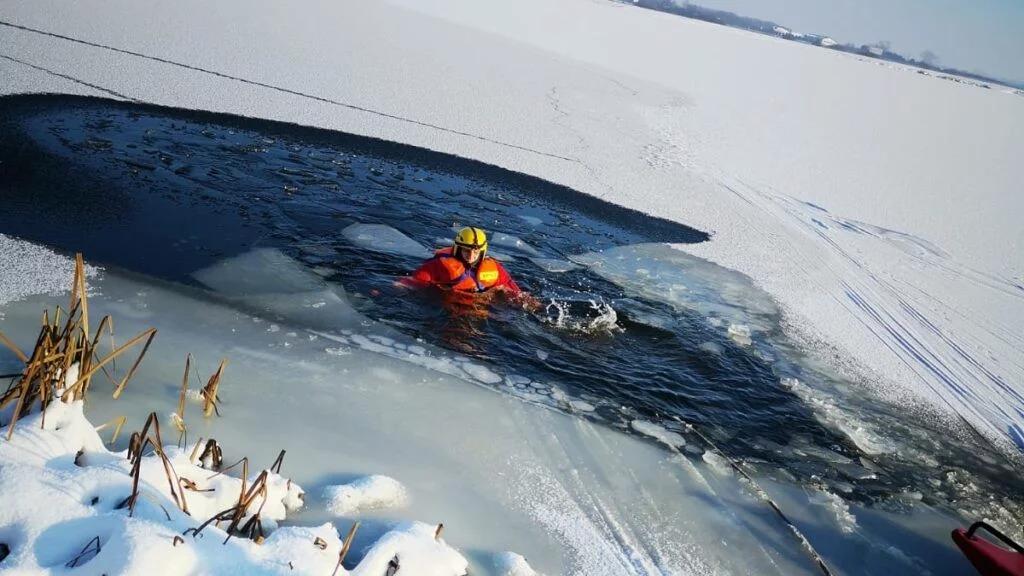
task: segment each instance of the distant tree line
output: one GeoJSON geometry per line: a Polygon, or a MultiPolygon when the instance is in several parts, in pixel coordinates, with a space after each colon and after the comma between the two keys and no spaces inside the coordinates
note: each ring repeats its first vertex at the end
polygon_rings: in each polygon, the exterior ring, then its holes
{"type": "Polygon", "coordinates": [[[917,58],[907,57],[891,50],[891,44],[887,41],[859,45],[831,43],[826,35],[818,34],[794,32],[775,22],[739,15],[732,12],[704,7],[681,0],[617,0],[624,3],[694,19],[781,37],[790,40],[824,47],[845,52],[909,65],[937,72],[964,77],[986,83],[998,83],[1024,90],[1024,83],[1001,80],[981,74],[940,65],[938,56],[930,50],[925,50],[917,58]]]}

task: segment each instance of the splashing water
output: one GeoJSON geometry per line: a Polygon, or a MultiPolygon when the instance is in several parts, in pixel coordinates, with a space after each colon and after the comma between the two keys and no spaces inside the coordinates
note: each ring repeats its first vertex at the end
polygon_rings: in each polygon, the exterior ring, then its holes
{"type": "Polygon", "coordinates": [[[564,300],[557,300],[552,298],[544,308],[546,315],[543,320],[557,328],[587,334],[611,334],[624,330],[618,323],[618,316],[611,304],[601,299],[590,299],[584,303],[576,301],[564,300]],[[581,309],[581,303],[590,307],[581,309]]]}

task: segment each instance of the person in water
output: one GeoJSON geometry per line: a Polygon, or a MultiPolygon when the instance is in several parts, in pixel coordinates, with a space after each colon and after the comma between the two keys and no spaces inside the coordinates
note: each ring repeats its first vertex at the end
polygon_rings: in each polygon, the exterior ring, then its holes
{"type": "Polygon", "coordinates": [[[432,286],[462,294],[502,292],[512,297],[526,296],[502,264],[487,255],[488,242],[486,233],[482,229],[475,227],[464,227],[458,232],[451,247],[440,249],[407,278],[403,279],[402,284],[411,287],[421,287],[432,286]]]}

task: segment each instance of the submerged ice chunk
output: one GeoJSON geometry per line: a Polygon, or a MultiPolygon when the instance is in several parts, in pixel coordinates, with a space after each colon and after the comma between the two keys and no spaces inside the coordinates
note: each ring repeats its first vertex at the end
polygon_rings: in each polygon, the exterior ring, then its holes
{"type": "Polygon", "coordinates": [[[462,367],[466,374],[471,378],[486,384],[496,384],[502,381],[502,377],[497,374],[482,364],[475,364],[467,362],[462,365],[462,367]]]}
{"type": "MultiPolygon", "coordinates": [[[[336,329],[360,324],[364,318],[351,306],[342,287],[328,283],[297,261],[274,248],[261,248],[237,256],[225,259],[191,274],[195,279],[221,296],[258,314],[275,317],[290,324],[322,329],[336,329]]],[[[267,331],[274,332],[280,330],[278,324],[271,324],[267,331]]]]}
{"type": "Polygon", "coordinates": [[[678,448],[686,445],[685,438],[676,432],[670,431],[661,426],[648,421],[640,420],[633,420],[630,424],[631,428],[640,433],[655,439],[669,446],[678,448]]]}
{"type": "Polygon", "coordinates": [[[597,408],[592,404],[583,400],[570,400],[569,405],[572,410],[579,412],[594,412],[597,408]]]}
{"type": "Polygon", "coordinates": [[[865,421],[839,405],[833,398],[822,392],[814,389],[794,378],[782,378],[781,384],[796,395],[813,409],[819,422],[844,434],[860,449],[864,452],[872,455],[893,453],[897,451],[897,447],[891,439],[883,437],[870,425],[865,421]]]}
{"type": "Polygon", "coordinates": [[[324,281],[314,274],[309,273],[303,265],[274,248],[260,248],[237,256],[225,259],[191,274],[195,279],[214,291],[231,296],[240,296],[266,294],[290,294],[322,290],[325,286],[324,281]]]}
{"type": "Polygon", "coordinates": [[[385,253],[409,256],[417,258],[427,258],[431,256],[431,252],[419,243],[392,227],[381,224],[375,224],[355,223],[343,229],[342,233],[344,237],[352,243],[368,250],[385,253]]]}
{"type": "Polygon", "coordinates": [[[748,346],[752,344],[750,327],[742,324],[730,324],[727,333],[730,339],[743,346],[748,346]]]}
{"type": "Polygon", "coordinates": [[[324,489],[323,495],[328,510],[333,514],[340,516],[347,516],[360,512],[388,508],[399,508],[408,505],[409,497],[406,488],[398,481],[390,477],[382,475],[370,475],[358,479],[346,484],[330,486],[324,489]]]}
{"type": "Polygon", "coordinates": [[[711,341],[707,341],[700,344],[699,349],[705,352],[719,356],[724,354],[724,348],[720,344],[711,341]]]}
{"type": "Polygon", "coordinates": [[[504,248],[517,251],[534,256],[539,256],[540,254],[535,248],[516,236],[498,232],[491,235],[489,239],[489,243],[496,246],[500,246],[504,248]]]}
{"type": "Polygon", "coordinates": [[[515,260],[515,257],[509,254],[489,249],[486,255],[503,262],[507,262],[515,260]]]}
{"type": "Polygon", "coordinates": [[[716,452],[707,449],[702,456],[702,460],[717,474],[723,476],[730,476],[733,471],[729,461],[723,456],[716,452]]]}
{"type": "Polygon", "coordinates": [[[571,271],[579,268],[579,266],[571,262],[563,260],[547,258],[534,257],[529,260],[547,272],[552,273],[559,273],[571,271]]]}

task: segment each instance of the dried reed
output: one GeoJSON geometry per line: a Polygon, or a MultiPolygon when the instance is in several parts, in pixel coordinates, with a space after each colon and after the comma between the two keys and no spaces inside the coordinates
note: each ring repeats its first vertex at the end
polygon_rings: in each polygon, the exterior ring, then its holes
{"type": "Polygon", "coordinates": [[[23,370],[0,396],[0,411],[16,401],[8,426],[7,439],[11,438],[18,420],[38,405],[43,415],[41,425],[45,427],[45,408],[55,399],[67,402],[83,400],[88,392],[93,374],[101,370],[113,381],[105,367],[126,351],[143,342],[142,348],[131,367],[122,379],[115,383],[114,398],[118,397],[137,370],[157,331],[151,328],[132,338],[102,357],[98,352],[100,338],[105,329],[112,334],[112,319],[107,315],[101,320],[94,334],[90,332],[84,264],[81,254],[76,254],[74,276],[68,312],[58,306],[52,318],[47,310],[42,315],[41,327],[31,354],[25,354],[5,335],[0,332],[0,342],[26,364],[23,370]]]}
{"type": "Polygon", "coordinates": [[[145,450],[147,446],[152,447],[154,451],[160,458],[162,462],[172,498],[176,506],[186,514],[189,514],[187,503],[181,479],[177,475],[164,451],[157,415],[154,411],[147,419],[140,433],[133,433],[129,445],[128,456],[132,463],[131,475],[133,480],[131,493],[117,508],[129,507],[129,516],[132,516],[138,499],[141,468],[145,450]],[[153,435],[148,434],[152,425],[153,435]]]}
{"type": "Polygon", "coordinates": [[[179,432],[178,446],[184,446],[183,442],[186,441],[187,428],[184,420],[188,388],[189,374],[192,358],[190,352],[186,357],[186,361],[179,398],[178,404],[176,412],[172,414],[173,423],[179,432]]]}
{"type": "Polygon", "coordinates": [[[99,536],[96,536],[87,543],[79,553],[79,554],[67,563],[64,566],[68,568],[73,568],[80,565],[79,562],[84,564],[100,553],[101,549],[101,545],[99,536]],[[87,560],[86,556],[92,552],[92,555],[87,560]]]}
{"type": "MultiPolygon", "coordinates": [[[[144,331],[115,348],[113,337],[113,321],[110,316],[103,317],[93,333],[90,329],[84,262],[81,254],[76,254],[70,303],[67,311],[58,306],[51,317],[49,311],[43,312],[40,330],[31,354],[27,354],[0,331],[0,344],[10,349],[25,365],[21,372],[3,376],[12,379],[6,390],[0,395],[0,411],[15,403],[8,426],[7,439],[11,438],[18,420],[38,404],[45,420],[45,408],[55,401],[69,402],[85,400],[94,375],[101,371],[114,386],[113,398],[117,399],[135,374],[156,333],[153,327],[144,331]],[[130,349],[141,344],[141,349],[123,377],[118,381],[106,367],[116,370],[116,359],[130,349]],[[110,335],[110,352],[102,357],[98,352],[104,330],[110,335]]],[[[220,447],[212,437],[206,443],[199,460],[219,475],[242,463],[241,486],[237,503],[184,533],[200,534],[210,524],[230,521],[225,542],[236,533],[260,543],[266,538],[261,516],[268,497],[268,479],[271,472],[280,473],[285,451],[247,487],[248,459],[244,458],[226,468],[222,468],[223,456],[220,447]]],[[[140,491],[141,469],[148,448],[161,460],[172,500],[183,513],[189,514],[185,491],[210,492],[214,489],[200,489],[194,481],[178,476],[164,450],[157,414],[152,412],[141,430],[131,434],[127,455],[131,463],[132,491],[117,507],[129,509],[129,516],[133,515],[140,496],[154,501],[171,520],[168,510],[150,495],[140,491]]],[[[219,386],[228,360],[224,359],[201,391],[204,415],[219,414],[219,386]]],[[[177,409],[172,417],[179,432],[179,446],[185,440],[186,428],[184,421],[190,370],[196,371],[190,353],[186,362],[177,409]]],[[[82,551],[68,563],[68,567],[78,566],[89,553],[99,554],[100,542],[98,537],[90,541],[82,551]]],[[[122,415],[97,427],[97,432],[112,426],[114,430],[110,443],[114,443],[127,419],[122,415]]],[[[350,531],[339,559],[339,565],[350,545],[358,523],[350,531]]],[[[10,553],[9,545],[0,542],[0,561],[10,553]]],[[[194,445],[189,460],[194,463],[202,439],[194,445]]],[[[175,537],[173,545],[185,540],[175,537]]]]}
{"type": "Polygon", "coordinates": [[[226,357],[221,362],[216,372],[212,375],[202,390],[201,395],[204,401],[204,416],[208,417],[215,413],[219,416],[220,414],[218,406],[219,399],[217,395],[221,378],[227,363],[226,357]]]}
{"type": "Polygon", "coordinates": [[[338,570],[341,566],[350,549],[356,533],[360,525],[360,521],[356,521],[350,528],[343,542],[335,568],[331,576],[336,576],[338,570]]]}

